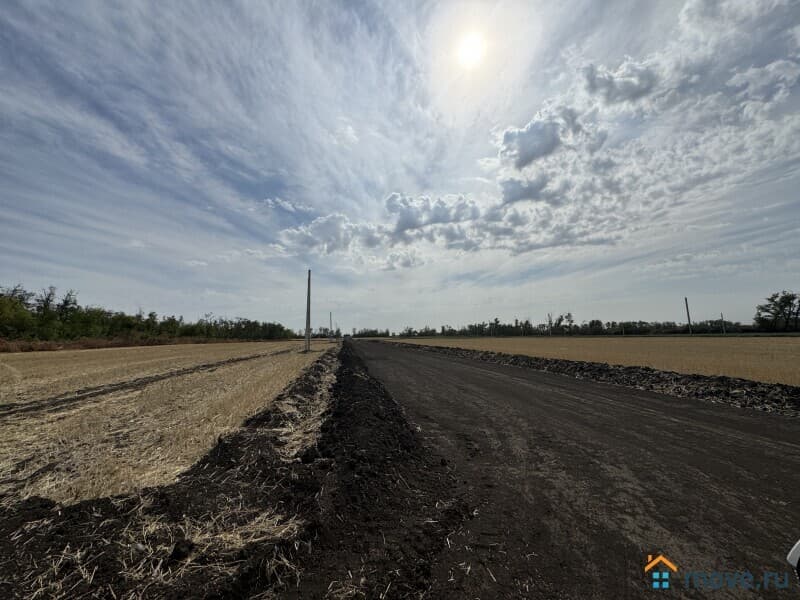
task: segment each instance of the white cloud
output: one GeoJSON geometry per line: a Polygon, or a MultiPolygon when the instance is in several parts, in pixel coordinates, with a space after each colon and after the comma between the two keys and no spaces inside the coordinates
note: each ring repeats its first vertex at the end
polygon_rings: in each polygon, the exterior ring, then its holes
{"type": "Polygon", "coordinates": [[[312,212],[314,208],[309,205],[298,202],[294,202],[277,197],[273,198],[266,198],[263,202],[268,208],[275,209],[280,209],[290,213],[305,212],[312,212]]]}
{"type": "Polygon", "coordinates": [[[536,200],[543,199],[543,191],[549,182],[549,178],[539,173],[539,176],[532,180],[508,179],[499,182],[502,190],[503,204],[509,204],[524,200],[536,200]]]}
{"type": "MultiPolygon", "coordinates": [[[[720,270],[747,263],[746,236],[772,239],[757,250],[763,276],[752,288],[783,284],[790,230],[798,215],[792,183],[800,182],[800,13],[795,2],[772,0],[692,0],[681,6],[647,2],[632,12],[612,3],[539,5],[508,0],[496,5],[437,4],[426,7],[289,3],[187,11],[179,6],[167,7],[155,18],[134,1],[121,8],[45,2],[33,12],[10,7],[1,13],[0,168],[3,184],[0,247],[9,258],[0,270],[5,280],[78,286],[114,301],[107,287],[141,290],[136,300],[159,311],[206,310],[197,292],[212,284],[225,292],[205,296],[211,310],[253,314],[242,298],[266,298],[275,318],[294,319],[294,276],[308,268],[333,271],[324,289],[329,303],[342,298],[342,312],[373,314],[353,290],[375,278],[373,296],[392,300],[406,283],[434,298],[425,309],[453,320],[469,313],[464,298],[477,310],[501,310],[533,280],[546,279],[567,299],[602,295],[602,274],[626,264],[624,272],[613,272],[636,295],[650,293],[660,269],[689,286],[706,286],[705,266],[733,256],[720,270]],[[452,63],[452,41],[466,28],[480,28],[488,41],[485,67],[463,73],[452,63]],[[766,201],[756,191],[776,188],[772,221],[756,228],[766,201]],[[487,273],[503,279],[506,293],[499,301],[480,285],[487,273]],[[568,273],[599,272],[593,288],[582,295],[568,273]],[[693,260],[658,261],[652,257],[690,254],[693,260]],[[451,277],[460,291],[437,291],[451,277]],[[700,239],[711,248],[683,249],[700,239]]],[[[415,315],[373,315],[378,326],[415,315]]],[[[132,294],[115,296],[124,306],[132,294]]]]}
{"type": "Polygon", "coordinates": [[[507,129],[503,132],[502,143],[500,149],[500,158],[512,161],[516,169],[522,169],[538,159],[553,153],[561,144],[561,135],[562,123],[548,116],[537,116],[521,129],[511,128],[507,129]]]}
{"type": "Polygon", "coordinates": [[[397,239],[407,239],[406,234],[430,225],[464,222],[478,218],[480,211],[474,201],[467,199],[462,196],[446,198],[438,198],[434,200],[426,196],[415,197],[405,196],[398,193],[393,193],[386,198],[385,204],[388,214],[395,218],[393,230],[397,239]]]}
{"type": "Polygon", "coordinates": [[[583,73],[587,90],[591,94],[600,94],[606,103],[613,103],[637,100],[649,94],[655,88],[657,77],[654,71],[646,66],[638,63],[627,57],[614,71],[602,66],[597,67],[591,64],[583,69],[583,73]]]}
{"type": "Polygon", "coordinates": [[[423,262],[416,252],[407,250],[406,251],[396,252],[390,252],[387,257],[383,269],[386,270],[395,270],[399,268],[407,269],[419,266],[423,264],[423,262]]]}
{"type": "Polygon", "coordinates": [[[761,101],[769,101],[775,99],[783,100],[788,96],[790,89],[796,85],[800,76],[800,66],[796,61],[780,59],[761,67],[751,67],[744,71],[738,72],[726,82],[730,87],[742,89],[740,96],[761,101]]]}

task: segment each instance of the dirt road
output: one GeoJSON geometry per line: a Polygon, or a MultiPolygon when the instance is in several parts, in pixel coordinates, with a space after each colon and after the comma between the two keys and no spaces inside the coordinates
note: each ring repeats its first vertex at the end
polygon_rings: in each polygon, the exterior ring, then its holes
{"type": "MultiPolygon", "coordinates": [[[[790,580],[791,589],[750,591],[725,584],[719,589],[688,589],[683,579],[690,572],[751,572],[757,585],[766,571],[786,573],[785,553],[800,536],[800,420],[671,397],[523,369],[449,357],[383,343],[357,342],[356,347],[371,375],[380,380],[435,452],[441,454],[476,512],[461,530],[450,535],[433,571],[436,597],[642,598],[654,592],[643,570],[647,555],[663,553],[679,567],[672,576],[671,597],[717,597],[722,598],[797,597],[797,581],[790,580]]],[[[694,586],[718,582],[694,578],[694,586]]]]}

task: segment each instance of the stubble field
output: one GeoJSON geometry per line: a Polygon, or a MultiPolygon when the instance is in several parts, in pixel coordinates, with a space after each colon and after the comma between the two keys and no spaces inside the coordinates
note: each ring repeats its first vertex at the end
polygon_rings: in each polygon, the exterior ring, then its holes
{"type": "Polygon", "coordinates": [[[301,342],[275,342],[187,345],[50,352],[32,352],[0,355],[0,498],[5,503],[36,495],[64,503],[133,491],[142,487],[168,483],[192,464],[222,436],[237,427],[249,416],[266,407],[283,388],[319,356],[320,344],[309,354],[301,353],[301,342]]]}
{"type": "Polygon", "coordinates": [[[559,337],[536,336],[504,338],[491,337],[471,338],[415,338],[407,340],[409,343],[490,351],[538,357],[597,362],[618,365],[651,367],[657,369],[682,373],[736,377],[771,383],[779,383],[800,386],[800,337],[686,337],[559,337]]]}

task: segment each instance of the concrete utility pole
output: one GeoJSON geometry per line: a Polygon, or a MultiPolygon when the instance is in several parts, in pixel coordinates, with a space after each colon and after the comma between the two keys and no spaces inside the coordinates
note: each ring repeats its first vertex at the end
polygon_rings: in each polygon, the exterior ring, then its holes
{"type": "Polygon", "coordinates": [[[687,318],[689,330],[689,334],[692,335],[692,324],[690,316],[688,301],[688,297],[685,297],[685,303],[687,318]]]}
{"type": "Polygon", "coordinates": [[[306,325],[305,336],[305,352],[309,352],[311,344],[311,324],[310,305],[311,283],[311,271],[309,268],[308,273],[307,296],[306,325]]]}
{"type": "Polygon", "coordinates": [[[332,312],[329,312],[329,340],[332,344],[333,340],[333,329],[332,312]]]}
{"type": "Polygon", "coordinates": [[[726,329],[724,317],[723,313],[721,313],[721,318],[722,332],[724,336],[726,333],[726,329]]]}

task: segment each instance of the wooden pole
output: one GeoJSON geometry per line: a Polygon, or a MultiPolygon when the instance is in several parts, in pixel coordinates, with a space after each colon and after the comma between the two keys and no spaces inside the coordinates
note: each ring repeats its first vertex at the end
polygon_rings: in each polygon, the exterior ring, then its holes
{"type": "Polygon", "coordinates": [[[309,352],[311,345],[311,326],[310,305],[311,283],[311,271],[309,268],[308,272],[307,295],[306,325],[305,338],[305,352],[309,352]]]}
{"type": "Polygon", "coordinates": [[[688,299],[689,298],[685,297],[685,303],[687,318],[689,330],[689,334],[692,335],[692,323],[691,321],[689,307],[688,303],[688,299]]]}

